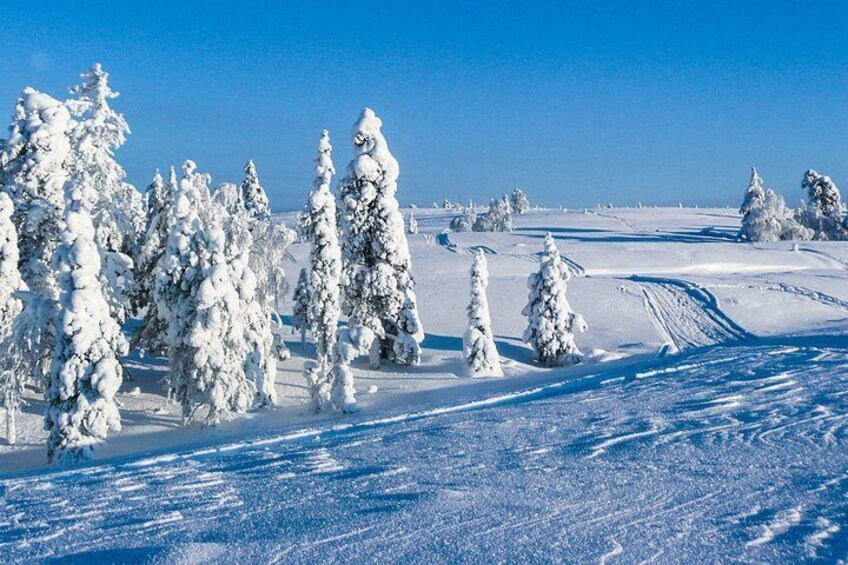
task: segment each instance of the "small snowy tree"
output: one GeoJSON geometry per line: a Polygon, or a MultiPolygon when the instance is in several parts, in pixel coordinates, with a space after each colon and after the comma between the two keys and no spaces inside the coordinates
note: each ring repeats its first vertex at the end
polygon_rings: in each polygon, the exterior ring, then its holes
{"type": "Polygon", "coordinates": [[[408,216],[408,234],[415,234],[419,233],[418,224],[413,212],[411,210],[408,216]]]}
{"type": "Polygon", "coordinates": [[[470,273],[471,277],[471,298],[467,309],[468,317],[468,327],[463,337],[463,357],[470,373],[482,376],[502,376],[503,372],[491,328],[491,322],[486,291],[488,284],[488,272],[485,256],[482,250],[478,250],[475,255],[470,273]]]}
{"type": "Polygon", "coordinates": [[[130,310],[130,295],[133,290],[133,259],[137,254],[146,219],[143,197],[133,186],[125,182],[126,173],[115,159],[115,151],[123,145],[130,131],[125,118],[110,107],[109,101],[120,95],[108,86],[108,75],[98,63],[81,75],[82,83],[69,90],[78,97],[66,102],[77,123],[71,131],[72,165],[75,182],[88,185],[91,190],[85,190],[91,199],[92,218],[96,227],[96,243],[101,256],[101,279],[107,292],[110,308],[118,321],[123,322],[130,310]]]}
{"type": "Polygon", "coordinates": [[[524,333],[524,341],[531,345],[536,352],[538,362],[547,367],[574,364],[582,361],[582,356],[574,341],[575,334],[585,331],[586,325],[582,316],[573,312],[566,297],[566,284],[571,275],[561,259],[552,235],[546,234],[545,247],[538,272],[531,274],[528,280],[529,300],[522,313],[528,318],[528,326],[524,333]]]}
{"type": "Polygon", "coordinates": [[[473,231],[478,232],[513,232],[513,223],[511,206],[508,197],[504,195],[501,199],[494,200],[491,202],[488,210],[477,218],[473,227],[473,231]]]}
{"type": "Polygon", "coordinates": [[[745,218],[753,207],[764,204],[765,198],[765,191],[762,179],[758,174],[755,168],[751,168],[751,178],[741,206],[739,212],[743,217],[743,223],[745,218]]]}
{"type": "Polygon", "coordinates": [[[245,177],[241,185],[242,197],[244,206],[251,215],[258,219],[266,219],[270,217],[270,211],[269,200],[266,193],[259,181],[258,174],[254,163],[251,159],[245,166],[245,177]]]}
{"type": "Polygon", "coordinates": [[[353,128],[354,158],[348,166],[346,176],[340,184],[340,218],[343,264],[344,312],[348,315],[351,326],[368,328],[369,332],[359,332],[360,336],[376,336],[370,347],[371,366],[377,368],[383,356],[403,365],[419,363],[421,342],[424,334],[418,315],[411,268],[411,259],[396,195],[399,166],[389,149],[381,130],[382,122],[371,109],[365,108],[353,128]]]}
{"type": "Polygon", "coordinates": [[[477,216],[472,207],[468,207],[464,213],[454,217],[450,222],[449,227],[452,232],[458,233],[469,232],[473,231],[474,226],[477,220],[477,216]]]}
{"type": "Polygon", "coordinates": [[[0,193],[0,348],[2,360],[0,364],[0,398],[6,411],[6,441],[11,445],[16,444],[16,417],[19,411],[23,389],[28,375],[19,373],[10,361],[14,355],[13,350],[19,346],[11,339],[13,323],[23,309],[23,304],[16,294],[27,289],[18,269],[19,256],[16,232],[12,218],[14,207],[11,199],[4,193],[0,193]]]}
{"type": "Polygon", "coordinates": [[[127,353],[128,345],[117,323],[109,317],[108,306],[100,280],[100,256],[95,243],[95,232],[89,209],[92,203],[91,186],[74,176],[69,184],[64,225],[61,234],[61,242],[54,259],[60,285],[59,306],[54,324],[55,334],[55,347],[49,386],[45,395],[48,405],[44,423],[49,432],[48,457],[51,461],[72,463],[92,457],[110,430],[120,431],[120,417],[114,397],[122,382],[122,369],[118,358],[127,353]]]}
{"type": "Polygon", "coordinates": [[[310,297],[309,278],[307,269],[303,268],[300,272],[293,296],[292,327],[292,331],[300,334],[301,344],[305,346],[307,333],[310,331],[310,321],[309,317],[310,301],[310,297]]]}
{"type": "Polygon", "coordinates": [[[518,214],[523,214],[530,209],[530,203],[525,193],[520,188],[516,188],[510,196],[510,202],[512,210],[513,211],[518,214]]]}
{"type": "Polygon", "coordinates": [[[843,221],[843,209],[840,192],[838,188],[829,176],[821,175],[813,170],[807,170],[802,181],[802,188],[807,192],[808,200],[808,205],[799,211],[798,218],[803,225],[813,231],[815,239],[824,240],[842,240],[848,237],[843,221]]]}
{"type": "Polygon", "coordinates": [[[221,206],[231,215],[240,215],[242,210],[246,210],[241,190],[239,187],[232,183],[221,183],[214,188],[211,195],[213,200],[221,206]]]}

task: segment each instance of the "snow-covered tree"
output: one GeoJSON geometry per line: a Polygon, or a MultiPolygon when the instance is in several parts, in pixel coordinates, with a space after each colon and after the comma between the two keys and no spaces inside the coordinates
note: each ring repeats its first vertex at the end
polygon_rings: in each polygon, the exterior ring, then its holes
{"type": "Polygon", "coordinates": [[[306,337],[310,330],[310,297],[309,276],[306,268],[302,268],[299,274],[298,280],[293,293],[293,307],[291,323],[292,327],[292,331],[300,334],[301,344],[305,345],[306,341],[306,337]]]}
{"type": "Polygon", "coordinates": [[[15,346],[7,356],[13,364],[18,375],[28,375],[37,386],[45,386],[50,368],[54,335],[52,329],[53,311],[58,293],[58,286],[52,263],[54,253],[58,245],[64,205],[64,191],[70,169],[71,153],[68,134],[73,122],[65,105],[45,94],[26,88],[17,102],[8,138],[0,147],[0,181],[3,191],[12,199],[14,206],[13,220],[18,236],[20,274],[30,290],[22,315],[16,319],[14,333],[15,346]]]}
{"type": "Polygon", "coordinates": [[[96,235],[90,211],[93,201],[93,186],[74,175],[69,183],[61,242],[54,259],[60,285],[59,306],[54,324],[55,345],[49,385],[45,395],[48,405],[45,417],[45,427],[49,431],[48,456],[51,461],[72,463],[92,457],[110,431],[120,431],[120,417],[114,397],[122,382],[122,368],[118,358],[127,353],[128,345],[119,326],[109,315],[108,306],[100,279],[100,257],[95,241],[96,235]]]}
{"type": "Polygon", "coordinates": [[[795,213],[787,207],[783,198],[772,190],[768,189],[764,193],[762,198],[753,198],[743,218],[740,233],[742,239],[752,242],[773,242],[783,240],[807,240],[813,237],[813,231],[803,226],[796,220],[795,213]]]}
{"type": "Polygon", "coordinates": [[[821,175],[813,170],[807,170],[802,181],[802,187],[807,193],[809,204],[798,212],[798,220],[807,228],[811,229],[815,233],[814,238],[821,240],[842,240],[848,238],[848,233],[843,223],[843,208],[839,189],[829,176],[821,175]]]}
{"type": "Polygon", "coordinates": [[[268,197],[260,183],[254,162],[251,160],[245,165],[245,177],[241,185],[242,197],[244,205],[248,212],[258,219],[266,219],[270,217],[270,209],[268,197]]]}
{"type": "Polygon", "coordinates": [[[413,212],[411,210],[408,216],[408,234],[415,234],[419,233],[418,224],[413,212]]]}
{"type": "Polygon", "coordinates": [[[471,281],[471,292],[470,301],[467,309],[468,317],[468,327],[463,337],[463,357],[470,373],[482,376],[502,376],[503,372],[491,328],[491,322],[486,291],[488,284],[488,272],[486,259],[482,250],[478,250],[475,255],[470,273],[471,281]]]}
{"type": "Polygon", "coordinates": [[[743,217],[743,223],[745,217],[753,207],[764,204],[765,198],[765,191],[762,179],[758,174],[755,168],[751,168],[751,178],[741,206],[739,212],[743,217]]]}
{"type": "Polygon", "coordinates": [[[502,198],[494,200],[491,202],[488,210],[477,218],[473,227],[473,231],[478,232],[513,232],[513,226],[512,211],[509,199],[505,194],[502,198]]]}
{"type": "Polygon", "coordinates": [[[123,321],[130,310],[130,296],[133,284],[133,258],[137,255],[146,220],[143,197],[133,186],[125,182],[126,174],[115,158],[115,151],[123,145],[130,130],[124,117],[112,109],[108,102],[120,95],[108,85],[108,75],[99,64],[94,64],[89,70],[81,75],[82,83],[69,89],[77,97],[66,104],[77,121],[71,132],[72,168],[76,183],[86,184],[91,190],[85,191],[90,195],[92,216],[96,229],[95,241],[101,255],[101,280],[105,286],[111,310],[119,321],[123,321]]]}
{"type": "Polygon", "coordinates": [[[242,210],[246,210],[244,203],[243,196],[240,187],[232,183],[225,182],[218,185],[214,188],[211,195],[213,200],[220,205],[231,215],[239,215],[242,210]]]}
{"type": "Polygon", "coordinates": [[[586,328],[584,318],[572,311],[566,296],[566,284],[571,275],[569,269],[564,265],[551,234],[546,234],[545,247],[538,272],[531,274],[528,280],[528,286],[530,290],[528,303],[522,313],[528,318],[528,326],[524,333],[524,341],[531,345],[536,352],[538,362],[547,367],[579,363],[583,358],[575,342],[575,334],[584,332],[586,328]]]}
{"type": "Polygon", "coordinates": [[[16,419],[19,409],[24,385],[28,376],[19,372],[11,361],[14,355],[12,351],[18,347],[11,338],[13,323],[23,309],[22,301],[16,294],[27,289],[18,269],[19,254],[18,250],[17,235],[12,218],[14,207],[11,199],[4,193],[0,193],[0,349],[2,356],[0,363],[0,398],[6,411],[6,441],[12,446],[16,443],[16,419]]]}
{"type": "Polygon", "coordinates": [[[516,188],[510,196],[511,210],[518,214],[523,214],[530,209],[530,203],[525,193],[520,188],[516,188]]]}
{"type": "Polygon", "coordinates": [[[401,364],[418,364],[424,333],[418,315],[411,268],[411,259],[396,195],[399,166],[389,149],[381,130],[382,122],[371,109],[365,108],[353,129],[354,158],[348,166],[346,176],[340,184],[340,219],[343,266],[344,311],[348,316],[351,327],[367,327],[370,332],[358,332],[359,337],[377,337],[370,344],[371,367],[378,367],[382,356],[401,364]]]}
{"type": "Polygon", "coordinates": [[[449,227],[452,232],[458,233],[469,232],[473,231],[474,226],[477,220],[477,216],[472,207],[468,207],[464,213],[454,217],[450,222],[449,227]]]}
{"type": "Polygon", "coordinates": [[[161,316],[168,321],[169,359],[172,386],[177,400],[181,404],[185,423],[202,419],[205,424],[216,424],[225,412],[244,412],[251,406],[256,395],[256,383],[248,379],[245,371],[243,307],[235,281],[234,270],[227,253],[227,238],[222,226],[226,211],[211,200],[208,189],[209,175],[197,173],[195,163],[188,160],[184,166],[184,175],[174,196],[173,221],[166,250],[159,262],[154,293],[161,316]]]}

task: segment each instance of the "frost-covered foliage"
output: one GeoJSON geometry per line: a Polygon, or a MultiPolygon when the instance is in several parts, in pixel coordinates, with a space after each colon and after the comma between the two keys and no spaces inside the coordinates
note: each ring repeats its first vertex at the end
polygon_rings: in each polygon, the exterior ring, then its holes
{"type": "Polygon", "coordinates": [[[449,225],[450,230],[456,233],[470,232],[473,231],[477,218],[474,208],[470,207],[466,209],[464,213],[454,217],[451,221],[449,225]]]}
{"type": "Polygon", "coordinates": [[[408,220],[407,229],[409,234],[415,234],[419,233],[418,224],[413,212],[411,210],[408,216],[408,220]]]}
{"type": "Polygon", "coordinates": [[[224,182],[218,185],[212,190],[212,199],[226,210],[229,215],[238,215],[246,210],[241,190],[236,184],[224,182]]]}
{"type": "Polygon", "coordinates": [[[127,353],[128,345],[118,324],[109,315],[108,305],[100,279],[100,256],[95,241],[96,235],[91,216],[94,188],[75,174],[70,181],[60,245],[55,254],[54,263],[59,279],[59,305],[54,323],[55,345],[49,385],[45,397],[48,405],[45,416],[45,428],[49,431],[48,459],[64,463],[72,463],[92,457],[109,432],[121,430],[120,417],[114,396],[122,383],[122,368],[118,358],[127,353]]]}
{"type": "Polygon", "coordinates": [[[468,327],[463,337],[463,357],[470,373],[475,375],[486,376],[502,376],[503,372],[491,328],[491,322],[486,291],[488,284],[488,272],[486,259],[482,250],[478,250],[475,255],[470,273],[471,283],[471,292],[470,301],[467,309],[468,317],[468,327]]]}
{"type": "Polygon", "coordinates": [[[245,166],[245,177],[241,185],[242,197],[245,209],[256,219],[268,219],[270,215],[269,199],[259,181],[258,174],[254,163],[251,159],[245,166]]]}
{"type": "Polygon", "coordinates": [[[473,231],[478,232],[513,232],[513,226],[512,211],[509,199],[506,195],[501,198],[491,202],[488,210],[477,218],[473,227],[473,231]]]}
{"type": "MultiPolygon", "coordinates": [[[[336,342],[340,309],[341,250],[338,239],[335,200],[330,191],[330,184],[335,171],[331,157],[332,147],[329,140],[328,132],[324,130],[318,144],[314,186],[302,218],[302,224],[311,235],[310,268],[308,283],[308,309],[305,313],[316,348],[317,358],[316,363],[309,363],[305,369],[305,376],[309,387],[313,410],[317,412],[332,402],[332,368],[334,346],[336,342]]],[[[302,324],[304,313],[300,304],[304,290],[295,293],[295,311],[298,324],[302,324]]]]}
{"type": "Polygon", "coordinates": [[[516,188],[511,194],[509,199],[512,211],[518,214],[523,214],[530,209],[530,203],[525,193],[520,188],[516,188]]]}
{"type": "Polygon", "coordinates": [[[409,249],[396,196],[399,167],[381,131],[382,122],[371,109],[365,108],[353,129],[354,158],[348,166],[346,176],[340,184],[340,224],[343,265],[344,312],[348,315],[351,327],[366,327],[376,339],[370,346],[371,363],[373,367],[379,366],[381,356],[402,364],[418,364],[424,332],[418,316],[409,249]]]}
{"type": "Polygon", "coordinates": [[[243,306],[235,281],[234,268],[227,253],[227,240],[222,221],[227,212],[211,199],[208,190],[209,176],[197,172],[195,162],[187,161],[183,167],[184,175],[174,196],[173,219],[166,250],[159,262],[154,293],[161,316],[168,321],[169,357],[171,384],[187,423],[200,420],[207,424],[216,424],[225,412],[244,412],[251,406],[256,395],[256,384],[247,378],[245,370],[244,345],[243,306]]]}
{"type": "Polygon", "coordinates": [[[64,203],[64,188],[71,167],[71,148],[67,135],[74,124],[65,105],[51,97],[27,87],[17,102],[9,134],[0,154],[0,180],[3,184],[3,191],[11,197],[15,206],[14,221],[18,235],[21,260],[20,268],[22,276],[32,291],[46,298],[54,298],[59,294],[52,266],[52,257],[58,243],[64,203]]]}
{"type": "Polygon", "coordinates": [[[807,170],[802,181],[802,189],[806,191],[808,198],[808,205],[800,209],[797,214],[798,221],[805,227],[813,231],[815,240],[843,240],[848,238],[848,231],[844,225],[843,212],[844,212],[839,189],[829,176],[821,175],[813,170],[807,170]]]}
{"type": "Polygon", "coordinates": [[[0,193],[0,349],[3,353],[0,363],[0,400],[6,411],[6,440],[11,445],[16,444],[16,417],[19,410],[24,385],[27,380],[27,375],[18,371],[11,361],[13,355],[12,350],[18,347],[11,338],[14,321],[23,309],[22,300],[15,294],[27,289],[18,269],[19,256],[16,230],[12,218],[14,207],[11,199],[4,193],[0,193]]]}
{"type": "Polygon", "coordinates": [[[758,174],[755,168],[751,168],[751,179],[745,193],[742,205],[741,204],[739,212],[743,217],[743,223],[750,210],[758,205],[762,205],[765,200],[765,191],[762,179],[758,174]]]}
{"type": "Polygon", "coordinates": [[[306,268],[301,268],[299,275],[298,280],[293,293],[293,302],[291,324],[293,332],[299,333],[302,345],[306,344],[306,336],[310,330],[310,298],[309,275],[306,268]]]}
{"type": "Polygon", "coordinates": [[[133,291],[133,258],[137,255],[141,237],[144,232],[146,217],[143,197],[133,186],[125,182],[126,173],[115,159],[115,151],[123,145],[130,130],[124,117],[110,108],[109,101],[120,95],[108,85],[108,75],[99,64],[94,64],[89,70],[81,75],[82,83],[69,89],[77,98],[66,102],[77,123],[71,131],[72,169],[76,184],[85,184],[91,201],[91,212],[96,231],[95,241],[101,256],[101,275],[113,315],[120,321],[124,321],[130,310],[130,295],[133,291]]]}
{"type": "Polygon", "coordinates": [[[524,341],[531,345],[536,352],[538,362],[547,367],[576,364],[582,360],[582,356],[575,342],[575,334],[584,332],[586,328],[584,318],[572,311],[566,296],[566,284],[571,275],[569,270],[562,261],[552,235],[546,234],[545,247],[538,272],[531,274],[528,280],[529,300],[522,313],[528,318],[528,326],[524,333],[524,341]]]}
{"type": "Polygon", "coordinates": [[[133,303],[137,309],[146,308],[140,327],[133,339],[132,347],[139,347],[157,354],[165,354],[167,350],[167,321],[160,317],[153,295],[155,283],[156,267],[165,249],[170,229],[170,216],[176,184],[176,174],[171,167],[170,180],[167,185],[158,170],[145,193],[147,216],[145,234],[142,241],[136,265],[136,282],[133,303]]]}
{"type": "Polygon", "coordinates": [[[740,238],[752,242],[773,242],[783,240],[809,240],[814,236],[813,231],[800,224],[796,219],[796,213],[787,207],[783,198],[772,190],[768,189],[764,191],[762,198],[752,198],[743,218],[740,233],[740,238]]]}

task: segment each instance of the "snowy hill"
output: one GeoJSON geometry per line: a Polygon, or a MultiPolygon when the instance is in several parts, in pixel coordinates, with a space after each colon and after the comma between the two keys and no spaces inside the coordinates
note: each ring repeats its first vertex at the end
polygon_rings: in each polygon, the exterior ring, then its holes
{"type": "MultiPolygon", "coordinates": [[[[743,244],[734,241],[740,217],[729,209],[637,209],[533,211],[515,217],[514,233],[445,233],[451,212],[416,209],[420,233],[409,235],[420,315],[426,331],[420,366],[369,370],[362,360],[354,368],[361,412],[353,416],[312,416],[301,370],[307,355],[292,335],[293,359],[280,363],[276,383],[282,406],[201,430],[181,427],[178,407],[165,405],[160,382],[167,365],[162,359],[130,357],[120,400],[124,429],[107,443],[99,462],[71,470],[44,468],[43,402],[30,390],[16,447],[0,446],[0,552],[14,562],[74,554],[81,563],[120,555],[132,560],[266,561],[373,560],[413,561],[502,558],[566,561],[724,562],[733,559],[761,562],[831,561],[845,552],[846,413],[848,277],[848,246],[838,242],[743,244]],[[588,331],[576,339],[588,362],[577,367],[547,370],[533,364],[533,352],[521,342],[527,275],[535,269],[546,232],[550,232],[575,276],[569,282],[569,302],[587,321],[588,331]],[[492,327],[506,377],[501,379],[465,379],[461,356],[472,252],[486,252],[492,327]]],[[[297,243],[288,276],[294,277],[309,251],[297,243]]]]}

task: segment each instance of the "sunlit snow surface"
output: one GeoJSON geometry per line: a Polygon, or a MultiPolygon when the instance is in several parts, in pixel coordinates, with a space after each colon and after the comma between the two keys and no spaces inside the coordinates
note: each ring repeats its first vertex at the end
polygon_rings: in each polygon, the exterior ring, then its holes
{"type": "Polygon", "coordinates": [[[660,360],[603,368],[586,376],[563,377],[498,395],[430,406],[417,413],[362,414],[333,424],[336,428],[273,436],[206,449],[10,478],[0,482],[0,553],[7,563],[70,555],[82,564],[101,560],[187,562],[423,562],[445,561],[634,562],[831,562],[846,555],[848,360],[845,338],[823,337],[754,339],[741,346],[715,346],[660,360]]]}

